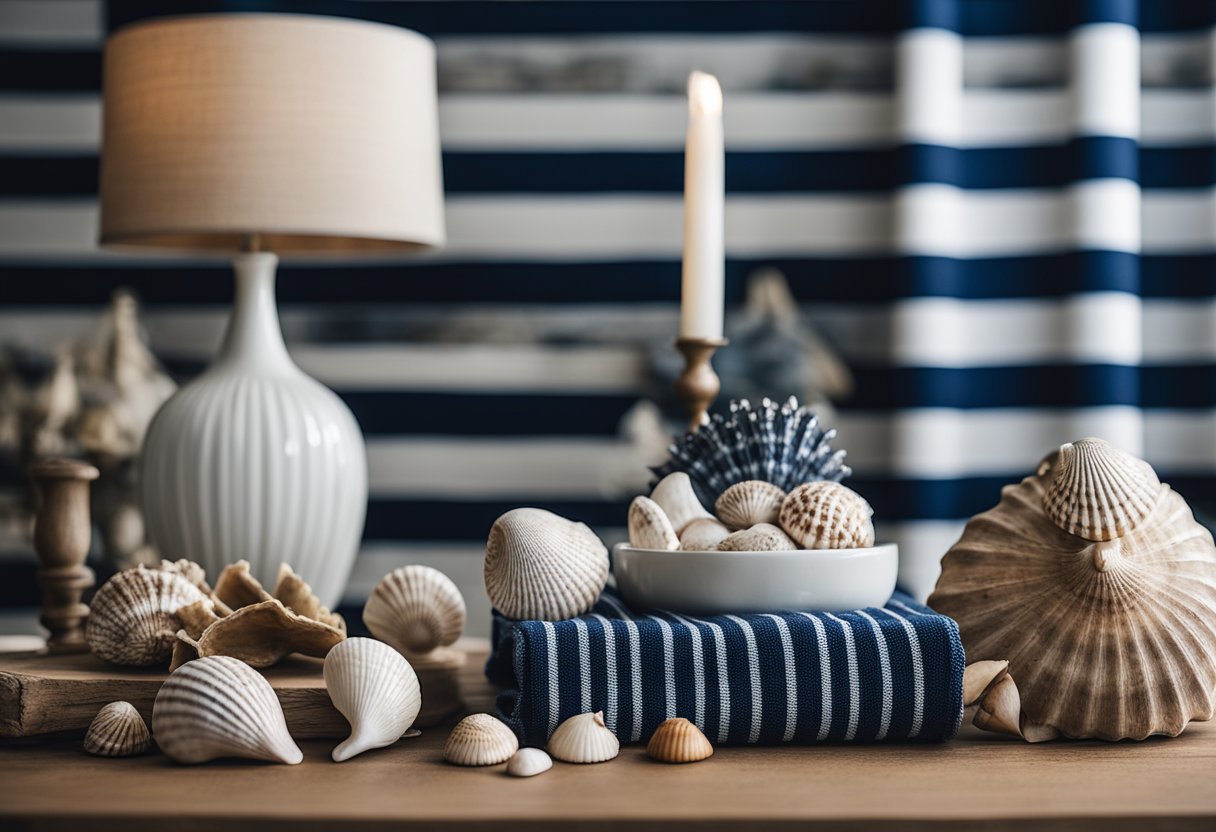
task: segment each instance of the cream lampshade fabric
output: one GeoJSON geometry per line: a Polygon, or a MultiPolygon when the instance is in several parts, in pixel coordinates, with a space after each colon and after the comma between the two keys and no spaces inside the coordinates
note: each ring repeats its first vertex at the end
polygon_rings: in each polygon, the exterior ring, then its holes
{"type": "Polygon", "coordinates": [[[238,251],[243,235],[259,234],[262,247],[283,254],[398,250],[441,245],[444,240],[441,168],[437,116],[434,44],[425,36],[397,27],[338,18],[301,15],[233,14],[160,19],[119,30],[107,43],[104,66],[104,138],[101,173],[101,244],[115,246],[138,246],[210,251],[238,251]]]}

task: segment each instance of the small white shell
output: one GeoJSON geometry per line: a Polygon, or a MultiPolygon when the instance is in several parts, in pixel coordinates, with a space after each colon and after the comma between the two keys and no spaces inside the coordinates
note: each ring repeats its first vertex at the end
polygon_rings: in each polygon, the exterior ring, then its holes
{"type": "Polygon", "coordinates": [[[545,510],[534,508],[518,508],[504,514],[493,525],[487,542],[484,570],[486,592],[495,608],[506,616],[515,619],[563,620],[583,614],[592,608],[607,582],[609,563],[607,548],[585,524],[573,522],[545,510]]]}
{"type": "Polygon", "coordinates": [[[422,698],[418,678],[410,663],[393,647],[371,638],[347,638],[332,649],[325,658],[323,669],[326,688],[335,707],[351,724],[351,736],[332,750],[332,760],[341,762],[366,751],[391,745],[401,738],[414,722],[421,708],[422,698]]]}
{"type": "Polygon", "coordinates": [[[701,518],[693,521],[686,526],[680,538],[680,551],[711,551],[716,549],[722,540],[730,534],[730,530],[719,521],[713,518],[701,518]]]}
{"type": "Polygon", "coordinates": [[[733,530],[746,529],[761,523],[770,524],[778,523],[780,509],[786,494],[781,488],[771,483],[758,480],[748,480],[731,485],[719,497],[714,507],[719,519],[733,530]]]}
{"type": "Polygon", "coordinates": [[[613,759],[618,755],[620,746],[618,738],[605,725],[603,712],[577,714],[565,721],[555,729],[548,742],[548,751],[554,758],[571,763],[597,763],[613,759]]]}
{"type": "Polygon", "coordinates": [[[205,599],[203,593],[185,578],[173,572],[145,568],[141,565],[117,573],[100,588],[91,602],[85,635],[89,648],[100,659],[115,664],[129,666],[150,666],[168,664],[180,625],[174,613],[182,606],[205,599]]]}
{"type": "Polygon", "coordinates": [[[363,609],[363,621],[373,635],[405,654],[421,654],[454,643],[463,632],[466,616],[466,606],[460,591],[450,579],[437,569],[420,565],[410,565],[396,569],[384,576],[371,593],[363,609]]]}
{"type": "Polygon", "coordinates": [[[1065,531],[1091,541],[1108,541],[1122,536],[1136,527],[1156,506],[1162,490],[1158,477],[1147,463],[1099,438],[1088,438],[1060,446],[1054,479],[1044,495],[1043,506],[1046,514],[1057,526],[1065,531]]]}
{"type": "Polygon", "coordinates": [[[630,505],[628,515],[628,530],[630,545],[637,548],[664,550],[673,550],[678,548],[680,541],[671,522],[662,509],[656,502],[645,496],[636,496],[630,505]]]}
{"type": "Polygon", "coordinates": [[[542,773],[552,768],[553,763],[552,759],[544,750],[537,748],[521,748],[507,761],[506,774],[517,777],[531,777],[542,773]]]}
{"type": "Polygon", "coordinates": [[[714,517],[698,500],[688,474],[679,470],[668,475],[657,483],[650,494],[650,499],[657,503],[666,515],[677,534],[682,536],[688,525],[695,520],[714,517]]]}
{"type": "Polygon", "coordinates": [[[466,766],[483,766],[500,764],[510,759],[519,749],[518,739],[512,730],[492,715],[481,713],[465,717],[454,727],[445,744],[444,757],[450,763],[466,766]]]}
{"type": "Polygon", "coordinates": [[[798,543],[788,536],[782,529],[767,523],[762,523],[749,528],[734,532],[720,542],[717,547],[719,551],[755,552],[764,551],[793,551],[799,548],[798,543]]]}
{"type": "Polygon", "coordinates": [[[145,753],[150,748],[151,738],[146,723],[135,707],[126,701],[117,701],[105,705],[94,718],[85,735],[83,747],[87,753],[98,756],[118,757],[133,756],[145,753]]]}
{"type": "Polygon", "coordinates": [[[157,693],[153,708],[152,731],[158,747],[178,763],[200,763],[223,757],[237,757],[295,764],[302,762],[303,756],[288,732],[282,707],[270,683],[257,671],[238,659],[226,656],[209,656],[190,661],[172,673],[157,693]]]}
{"type": "Polygon", "coordinates": [[[782,505],[780,523],[783,530],[801,546],[808,549],[838,549],[871,547],[874,542],[873,511],[867,501],[854,491],[836,482],[818,481],[800,485],[788,494],[782,505]]]}

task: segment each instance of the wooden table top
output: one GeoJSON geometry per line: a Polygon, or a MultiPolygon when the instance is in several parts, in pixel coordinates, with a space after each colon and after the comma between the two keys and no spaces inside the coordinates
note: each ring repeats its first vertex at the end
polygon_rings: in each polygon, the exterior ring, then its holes
{"type": "MultiPolygon", "coordinates": [[[[229,761],[186,768],[158,754],[128,759],[100,759],[82,753],[79,739],[0,744],[0,828],[95,829],[201,831],[379,829],[507,830],[660,828],[676,830],[863,829],[910,830],[952,828],[1077,830],[1216,829],[1216,724],[1192,724],[1182,737],[1137,743],[1057,742],[1031,746],[969,728],[949,744],[754,748],[722,748],[706,762],[673,767],[651,761],[640,746],[625,747],[617,760],[587,767],[557,763],[551,771],[531,779],[508,778],[502,766],[470,770],[444,764],[441,754],[447,729],[429,729],[421,736],[337,765],[329,760],[332,741],[302,741],[306,761],[296,767],[229,761]]],[[[478,674],[483,656],[471,656],[465,680],[465,698],[475,710],[491,710],[492,692],[478,674]]]]}

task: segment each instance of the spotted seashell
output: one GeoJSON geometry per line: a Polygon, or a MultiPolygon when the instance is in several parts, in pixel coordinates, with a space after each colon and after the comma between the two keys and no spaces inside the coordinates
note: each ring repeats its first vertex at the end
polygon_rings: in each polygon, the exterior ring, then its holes
{"type": "Polygon", "coordinates": [[[680,538],[679,551],[713,551],[730,534],[730,530],[721,522],[713,518],[704,518],[692,521],[685,529],[680,538]]]}
{"type": "Polygon", "coordinates": [[[466,617],[466,606],[462,595],[452,580],[437,569],[421,565],[408,565],[389,572],[374,588],[363,609],[363,621],[373,635],[405,654],[422,654],[453,643],[462,635],[466,617]]]}
{"type": "Polygon", "coordinates": [[[518,508],[504,514],[493,525],[487,542],[484,566],[485,587],[491,603],[505,616],[516,619],[563,620],[583,614],[593,607],[607,581],[609,566],[607,548],[587,526],[538,508],[518,508]]]}
{"type": "Polygon", "coordinates": [[[822,481],[803,484],[789,493],[783,502],[780,514],[781,528],[802,547],[808,549],[842,549],[871,547],[874,543],[873,510],[865,499],[849,488],[838,483],[822,481]]]}
{"type": "Polygon", "coordinates": [[[449,763],[465,766],[482,766],[495,765],[508,761],[519,749],[518,739],[512,730],[492,715],[481,713],[465,717],[454,727],[445,744],[444,757],[449,763]]]}
{"type": "Polygon", "coordinates": [[[175,613],[181,607],[204,599],[202,592],[185,578],[173,572],[136,566],[116,574],[99,589],[91,603],[85,631],[86,642],[94,655],[113,664],[129,666],[151,666],[168,664],[180,625],[175,613]]]}
{"type": "Polygon", "coordinates": [[[106,705],[100,710],[91,723],[84,738],[84,750],[91,755],[114,757],[136,756],[144,753],[151,747],[151,737],[146,723],[135,707],[126,701],[116,701],[106,705]]]}
{"type": "Polygon", "coordinates": [[[722,540],[717,547],[718,551],[736,551],[740,552],[753,551],[793,551],[799,548],[799,544],[780,528],[770,524],[762,523],[752,527],[734,532],[722,540]]]}
{"type": "Polygon", "coordinates": [[[709,758],[714,752],[713,747],[702,731],[686,718],[670,718],[661,723],[651,737],[646,748],[648,756],[660,762],[677,763],[687,763],[700,761],[709,758]]]}
{"type": "Polygon", "coordinates": [[[715,504],[715,510],[720,521],[733,530],[746,529],[761,523],[774,524],[779,522],[780,509],[786,494],[780,487],[767,482],[756,480],[750,480],[732,485],[724,491],[715,504]]]}
{"type": "Polygon", "coordinates": [[[637,496],[631,503],[628,514],[628,530],[630,545],[636,548],[666,550],[678,549],[680,541],[672,524],[660,506],[652,500],[644,496],[637,496]]]}
{"type": "Polygon", "coordinates": [[[653,487],[650,497],[664,512],[677,534],[682,536],[688,525],[697,519],[712,519],[713,515],[703,507],[697,497],[688,474],[677,470],[662,479],[653,487]]]}
{"type": "Polygon", "coordinates": [[[611,760],[619,754],[620,743],[614,733],[606,727],[603,712],[577,714],[566,720],[555,729],[549,740],[547,748],[550,754],[555,758],[565,762],[589,764],[611,760]]]}
{"type": "Polygon", "coordinates": [[[1161,493],[1161,484],[1152,468],[1142,461],[1099,438],[1088,438],[1061,446],[1053,480],[1044,496],[1044,507],[1047,515],[1063,530],[1091,541],[1105,541],[1120,537],[1133,529],[1151,513],[1161,493]]]}

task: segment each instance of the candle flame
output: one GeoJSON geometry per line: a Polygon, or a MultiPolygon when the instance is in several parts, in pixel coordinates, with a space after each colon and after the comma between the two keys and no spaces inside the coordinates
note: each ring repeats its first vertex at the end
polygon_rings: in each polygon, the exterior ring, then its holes
{"type": "Polygon", "coordinates": [[[720,84],[715,76],[701,71],[693,71],[690,75],[688,81],[688,91],[690,112],[691,116],[716,116],[721,114],[723,107],[723,99],[720,84]]]}

